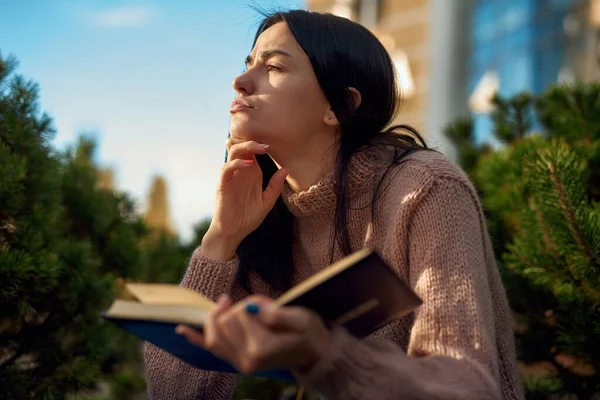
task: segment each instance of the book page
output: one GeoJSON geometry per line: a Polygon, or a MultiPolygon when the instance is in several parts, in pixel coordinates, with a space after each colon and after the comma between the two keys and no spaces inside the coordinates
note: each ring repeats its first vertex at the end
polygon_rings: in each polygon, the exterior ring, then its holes
{"type": "Polygon", "coordinates": [[[172,284],[159,284],[137,283],[127,283],[126,288],[136,299],[145,304],[162,305],[185,305],[198,307],[207,310],[211,310],[217,305],[203,295],[195,291],[172,284]]]}
{"type": "Polygon", "coordinates": [[[149,305],[138,302],[123,300],[116,300],[105,313],[108,318],[132,319],[133,320],[148,321],[167,322],[177,324],[182,323],[198,327],[202,326],[207,315],[208,311],[199,307],[166,305],[149,305]]]}

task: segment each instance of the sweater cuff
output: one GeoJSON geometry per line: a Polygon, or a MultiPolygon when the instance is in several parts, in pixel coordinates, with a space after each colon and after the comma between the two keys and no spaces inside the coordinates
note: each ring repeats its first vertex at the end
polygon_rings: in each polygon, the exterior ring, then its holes
{"type": "Polygon", "coordinates": [[[377,368],[381,368],[373,357],[366,344],[348,333],[344,328],[338,327],[332,331],[330,347],[324,357],[307,373],[297,375],[298,382],[306,387],[316,391],[327,397],[336,398],[361,398],[355,396],[372,385],[371,379],[377,368]]]}
{"type": "Polygon", "coordinates": [[[197,248],[193,253],[189,263],[188,268],[180,284],[181,286],[195,290],[200,292],[214,301],[222,294],[230,291],[235,279],[239,263],[237,255],[227,261],[222,261],[213,259],[206,256],[197,248]]]}

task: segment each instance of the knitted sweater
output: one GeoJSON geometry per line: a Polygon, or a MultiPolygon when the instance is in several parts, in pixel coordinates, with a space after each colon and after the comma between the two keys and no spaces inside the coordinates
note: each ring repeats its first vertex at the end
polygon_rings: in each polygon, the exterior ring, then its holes
{"type": "MultiPolygon", "coordinates": [[[[298,377],[299,383],[329,399],[522,399],[523,395],[517,373],[512,328],[506,296],[497,268],[477,193],[464,173],[441,154],[431,151],[416,151],[385,174],[391,160],[390,151],[372,149],[355,155],[349,167],[349,199],[350,211],[348,227],[353,251],[368,246],[378,252],[423,300],[423,304],[412,314],[390,324],[360,342],[342,329],[334,329],[329,351],[307,374],[298,377]],[[380,195],[373,204],[373,194],[381,178],[380,195]]],[[[335,204],[334,177],[332,173],[306,191],[295,194],[286,183],[282,197],[294,217],[294,284],[299,282],[329,265],[335,204]]],[[[149,343],[144,349],[150,399],[229,399],[241,377],[237,375],[203,371],[192,368],[149,343]]],[[[181,285],[201,292],[213,299],[226,291],[238,300],[247,295],[235,281],[237,258],[224,262],[212,260],[195,250],[181,285]]],[[[278,295],[257,276],[252,276],[252,291],[274,297],[278,295]]]]}

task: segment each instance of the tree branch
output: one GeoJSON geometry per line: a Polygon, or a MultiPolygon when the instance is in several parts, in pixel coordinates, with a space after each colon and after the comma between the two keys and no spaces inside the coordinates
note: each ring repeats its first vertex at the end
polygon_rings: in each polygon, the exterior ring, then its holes
{"type": "Polygon", "coordinates": [[[550,177],[557,193],[559,198],[559,203],[567,217],[567,221],[571,232],[575,238],[581,250],[587,258],[591,260],[591,253],[583,237],[576,224],[575,217],[570,206],[568,198],[561,183],[556,175],[554,166],[550,160],[547,164],[548,169],[550,172],[550,177]]]}

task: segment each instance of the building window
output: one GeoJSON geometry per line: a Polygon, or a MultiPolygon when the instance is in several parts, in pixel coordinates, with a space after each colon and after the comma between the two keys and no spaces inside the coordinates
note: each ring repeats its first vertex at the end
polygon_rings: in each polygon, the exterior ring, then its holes
{"type": "Polygon", "coordinates": [[[485,101],[489,96],[490,88],[497,84],[497,92],[504,97],[509,97],[523,91],[539,93],[547,89],[549,85],[556,84],[560,75],[563,80],[571,80],[564,67],[570,67],[572,72],[576,69],[569,60],[578,60],[578,38],[568,38],[568,32],[576,32],[575,28],[565,30],[565,18],[576,9],[581,7],[582,0],[550,0],[546,1],[526,0],[476,0],[474,10],[471,33],[470,79],[472,86],[469,105],[475,115],[475,134],[479,141],[488,141],[491,134],[489,123],[489,104],[485,101]],[[494,71],[497,79],[490,79],[490,71],[494,71]]]}

